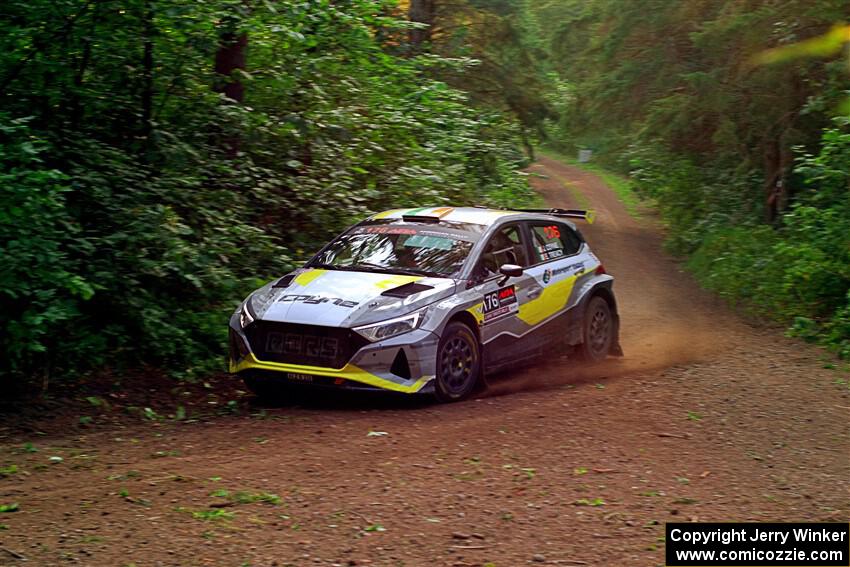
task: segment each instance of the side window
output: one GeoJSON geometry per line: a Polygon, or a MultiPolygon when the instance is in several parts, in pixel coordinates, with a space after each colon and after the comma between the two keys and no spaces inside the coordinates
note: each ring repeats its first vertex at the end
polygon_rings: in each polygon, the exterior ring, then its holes
{"type": "Polygon", "coordinates": [[[582,243],[579,237],[569,226],[558,223],[547,223],[537,222],[530,225],[533,242],[534,258],[535,263],[543,262],[574,254],[580,249],[582,243]]]}
{"type": "Polygon", "coordinates": [[[481,265],[485,276],[489,274],[498,273],[500,267],[505,264],[513,264],[525,267],[530,265],[527,257],[526,250],[519,225],[509,225],[499,229],[489,240],[482,255],[481,265]]]}

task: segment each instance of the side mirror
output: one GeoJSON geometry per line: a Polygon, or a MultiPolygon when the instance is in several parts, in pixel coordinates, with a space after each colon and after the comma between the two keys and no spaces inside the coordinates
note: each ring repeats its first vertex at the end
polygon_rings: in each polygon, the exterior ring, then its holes
{"type": "Polygon", "coordinates": [[[523,273],[523,267],[513,264],[503,264],[499,270],[504,277],[501,281],[499,285],[502,285],[507,282],[508,279],[514,277],[520,277],[523,273]]]}

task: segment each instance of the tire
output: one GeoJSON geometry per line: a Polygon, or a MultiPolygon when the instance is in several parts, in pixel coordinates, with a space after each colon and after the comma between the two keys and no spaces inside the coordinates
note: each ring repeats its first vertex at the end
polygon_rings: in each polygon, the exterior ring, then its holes
{"type": "Polygon", "coordinates": [[[456,321],[448,324],[445,329],[438,345],[436,365],[437,373],[435,384],[435,396],[438,401],[444,403],[459,401],[469,396],[475,389],[479,380],[481,364],[481,352],[479,343],[473,331],[465,324],[456,321]]]}
{"type": "Polygon", "coordinates": [[[594,363],[604,360],[610,352],[614,341],[615,323],[609,304],[605,299],[599,296],[594,296],[590,300],[585,311],[583,323],[583,341],[579,349],[581,358],[587,362],[594,363]]]}

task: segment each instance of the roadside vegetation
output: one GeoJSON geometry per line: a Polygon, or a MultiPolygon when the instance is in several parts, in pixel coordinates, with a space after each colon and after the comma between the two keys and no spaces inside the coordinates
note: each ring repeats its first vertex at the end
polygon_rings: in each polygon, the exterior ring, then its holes
{"type": "MultiPolygon", "coordinates": [[[[599,165],[629,177],[631,190],[655,202],[669,228],[669,250],[689,258],[688,265],[704,285],[750,311],[789,324],[790,333],[823,343],[845,358],[850,358],[850,111],[849,27],[834,24],[850,20],[848,4],[826,0],[811,2],[663,2],[632,4],[610,0],[534,3],[550,46],[552,68],[558,84],[552,101],[559,118],[545,123],[550,143],[567,156],[591,148],[599,165]]],[[[633,202],[616,177],[602,175],[628,205],[633,202]]]]}
{"type": "Polygon", "coordinates": [[[850,231],[848,227],[850,152],[848,113],[847,30],[833,25],[850,19],[846,1],[661,2],[504,0],[474,2],[351,0],[346,2],[252,3],[224,0],[201,3],[154,0],[119,2],[10,0],[0,21],[0,277],[0,386],[48,388],[97,369],[123,375],[140,367],[164,369],[173,376],[191,379],[222,368],[228,315],[248,290],[296,265],[340,229],[371,212],[399,206],[462,203],[514,206],[540,204],[522,172],[542,143],[568,156],[588,147],[611,174],[591,164],[619,194],[632,214],[639,214],[635,192],[654,199],[670,226],[670,250],[691,257],[690,265],[704,283],[734,301],[792,324],[794,333],[824,342],[850,357],[850,231]]]}
{"type": "Polygon", "coordinates": [[[250,289],[290,268],[347,225],[374,211],[406,205],[469,203],[518,206],[534,197],[519,169],[526,164],[519,121],[493,106],[471,104],[470,95],[444,80],[465,74],[471,62],[415,49],[405,12],[385,1],[275,3],[138,1],[96,2],[7,1],[0,23],[0,253],[4,266],[0,280],[0,378],[5,386],[31,381],[43,388],[92,369],[110,367],[118,371],[143,364],[166,368],[174,375],[188,377],[223,368],[227,316],[250,289]]]}

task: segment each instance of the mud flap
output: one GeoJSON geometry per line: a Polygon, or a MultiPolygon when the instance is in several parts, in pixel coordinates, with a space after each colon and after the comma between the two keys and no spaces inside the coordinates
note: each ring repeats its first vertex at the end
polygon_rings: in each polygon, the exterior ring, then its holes
{"type": "Polygon", "coordinates": [[[619,339],[619,331],[620,325],[619,316],[618,313],[615,317],[615,330],[614,335],[611,346],[609,352],[610,356],[623,357],[624,355],[619,339]]]}

